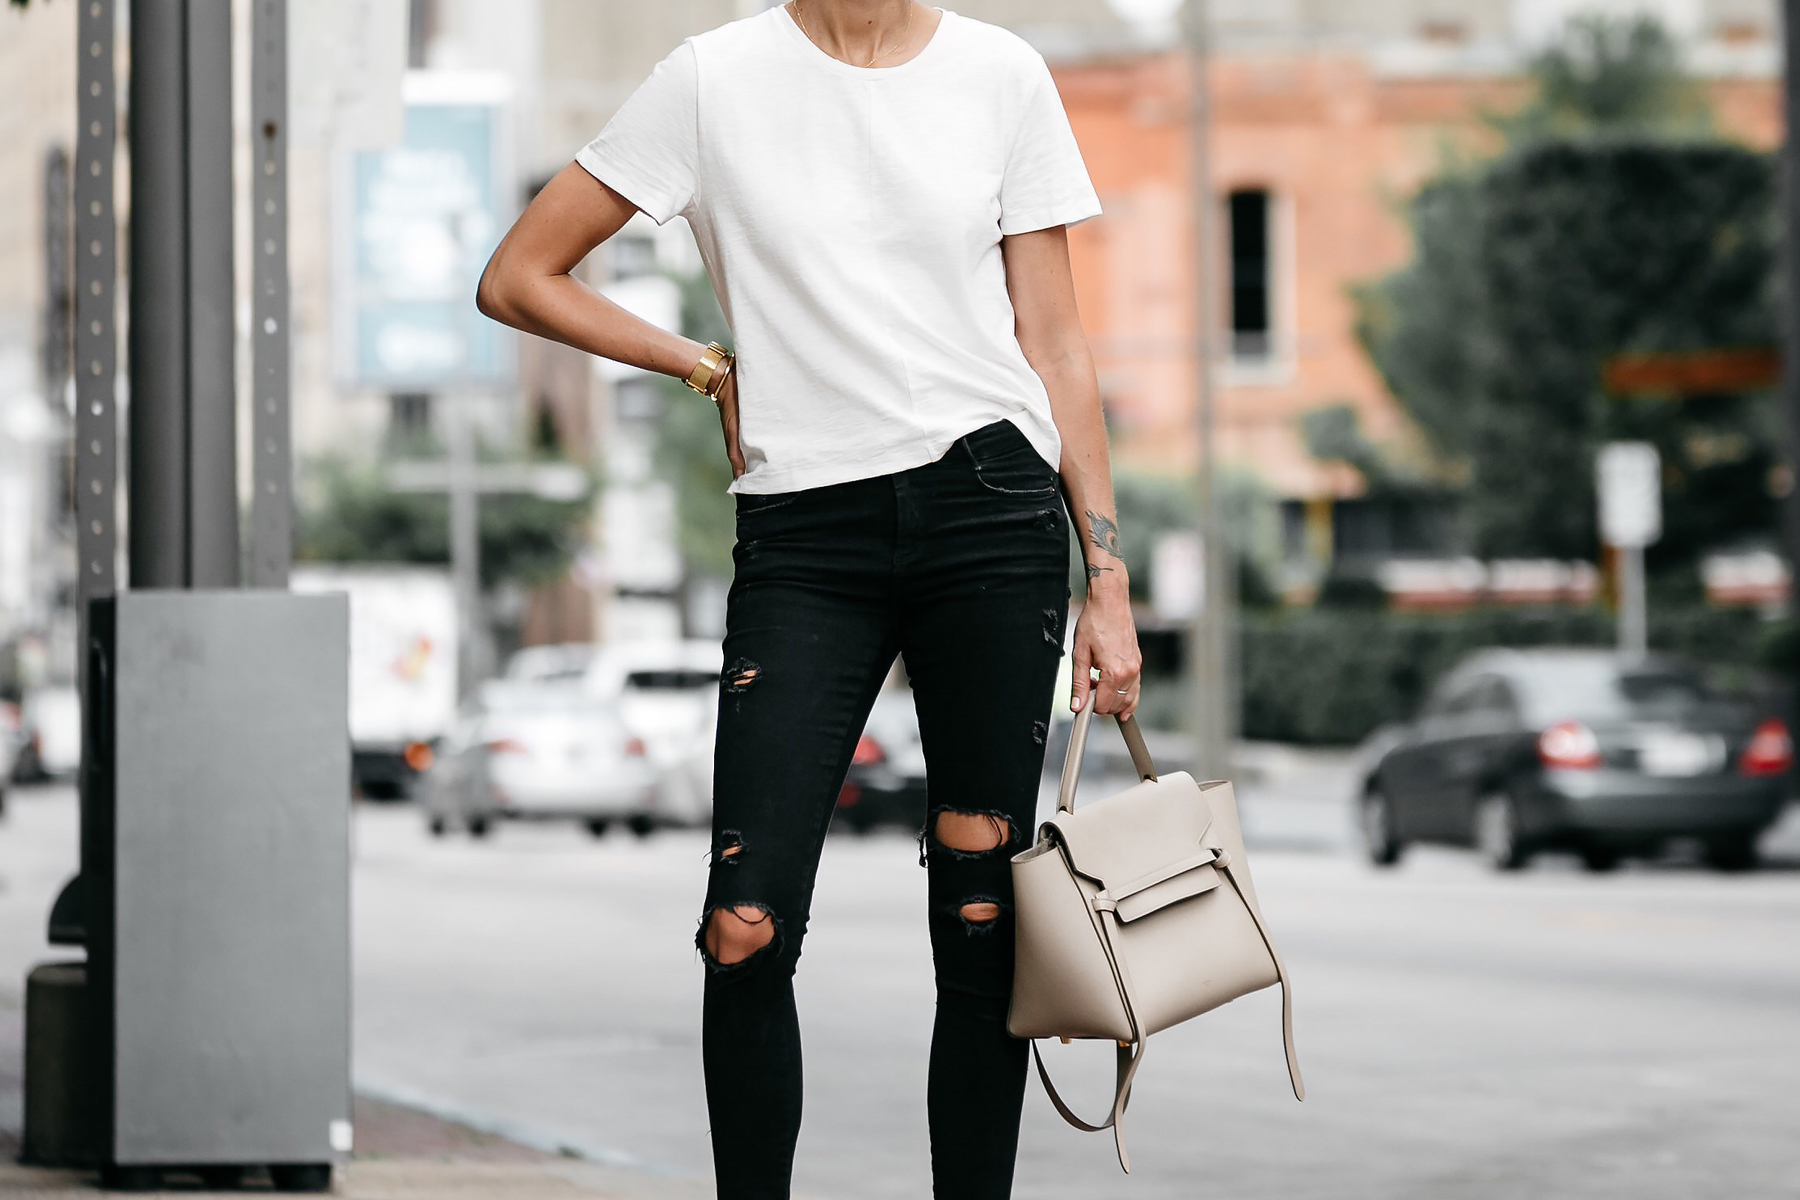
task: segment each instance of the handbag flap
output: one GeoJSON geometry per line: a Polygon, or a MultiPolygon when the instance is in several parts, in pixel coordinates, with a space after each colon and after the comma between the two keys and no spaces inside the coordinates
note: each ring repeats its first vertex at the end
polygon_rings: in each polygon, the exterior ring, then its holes
{"type": "MultiPolygon", "coordinates": [[[[1072,869],[1117,896],[1136,883],[1143,895],[1181,890],[1170,886],[1189,875],[1217,880],[1209,859],[1183,866],[1207,849],[1213,814],[1202,788],[1184,771],[1141,782],[1112,796],[1057,815],[1042,826],[1044,834],[1054,837],[1063,847],[1072,869]]],[[[1173,896],[1152,906],[1151,911],[1184,896],[1173,896]]],[[[1184,894],[1197,894],[1204,886],[1184,894]]]]}
{"type": "Polygon", "coordinates": [[[1189,867],[1155,884],[1115,898],[1115,911],[1119,920],[1126,924],[1176,903],[1216,888],[1221,882],[1218,871],[1210,859],[1201,865],[1189,867]]]}

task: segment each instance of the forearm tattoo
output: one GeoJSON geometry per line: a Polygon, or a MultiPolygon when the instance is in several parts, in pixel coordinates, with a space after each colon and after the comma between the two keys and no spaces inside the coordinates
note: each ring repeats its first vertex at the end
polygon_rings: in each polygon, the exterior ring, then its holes
{"type": "Polygon", "coordinates": [[[1090,539],[1094,546],[1115,558],[1123,560],[1119,542],[1119,531],[1116,522],[1108,516],[1088,509],[1085,514],[1088,519],[1090,527],[1090,539]]]}

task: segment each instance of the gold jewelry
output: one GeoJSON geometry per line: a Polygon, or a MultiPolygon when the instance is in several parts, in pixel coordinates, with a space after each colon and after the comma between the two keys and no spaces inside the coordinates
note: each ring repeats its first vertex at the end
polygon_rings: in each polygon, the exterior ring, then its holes
{"type": "Polygon", "coordinates": [[[699,362],[684,382],[688,387],[705,396],[712,397],[724,380],[734,359],[733,353],[714,341],[707,344],[699,362]]]}
{"type": "MultiPolygon", "coordinates": [[[[872,56],[862,67],[872,67],[879,59],[886,57],[905,44],[910,28],[911,13],[916,4],[912,0],[907,0],[906,11],[901,31],[895,45],[872,56]]],[[[794,0],[794,16],[804,35],[823,51],[823,45],[813,38],[804,21],[802,10],[802,0],[794,0]]]]}
{"type": "Polygon", "coordinates": [[[709,381],[709,389],[706,394],[717,404],[727,382],[731,380],[735,373],[735,354],[727,356],[714,378],[709,381]]]}

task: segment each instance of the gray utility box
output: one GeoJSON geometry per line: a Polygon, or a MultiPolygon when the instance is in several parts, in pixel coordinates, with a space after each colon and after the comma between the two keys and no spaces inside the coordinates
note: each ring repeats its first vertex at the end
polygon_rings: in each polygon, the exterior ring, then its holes
{"type": "Polygon", "coordinates": [[[84,870],[90,883],[87,948],[101,1165],[111,1167],[333,1163],[350,1149],[348,608],[345,596],[246,591],[144,591],[95,601],[90,614],[89,719],[96,751],[84,818],[84,870]]]}

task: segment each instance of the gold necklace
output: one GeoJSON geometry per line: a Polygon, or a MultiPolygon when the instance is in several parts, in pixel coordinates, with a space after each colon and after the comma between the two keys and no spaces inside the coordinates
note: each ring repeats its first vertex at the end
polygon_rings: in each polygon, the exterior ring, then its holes
{"type": "MultiPolygon", "coordinates": [[[[913,0],[908,0],[905,16],[900,34],[895,45],[886,50],[873,55],[863,67],[871,67],[880,59],[889,55],[905,44],[910,28],[910,20],[912,11],[915,6],[913,0]]],[[[812,37],[804,21],[802,10],[801,0],[794,0],[794,12],[795,18],[805,36],[823,51],[823,45],[812,37]]]]}

